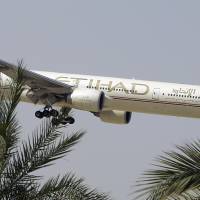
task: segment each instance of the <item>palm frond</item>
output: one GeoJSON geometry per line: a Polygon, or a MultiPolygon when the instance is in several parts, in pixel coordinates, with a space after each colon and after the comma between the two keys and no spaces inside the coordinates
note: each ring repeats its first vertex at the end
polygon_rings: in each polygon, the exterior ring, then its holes
{"type": "Polygon", "coordinates": [[[6,185],[4,182],[4,188],[0,191],[3,193],[14,187],[18,184],[22,185],[23,184],[27,185],[27,181],[36,181],[39,177],[33,174],[33,172],[41,168],[47,167],[53,163],[51,162],[61,158],[72,150],[72,147],[79,142],[81,138],[84,134],[84,132],[77,132],[71,135],[66,137],[62,136],[64,134],[59,130],[63,127],[53,126],[50,120],[45,120],[41,125],[38,130],[33,131],[33,138],[32,142],[29,138],[28,142],[24,142],[21,149],[15,153],[11,161],[3,173],[3,178],[7,180],[6,185]],[[57,142],[57,138],[59,141],[57,142]]]}
{"type": "Polygon", "coordinates": [[[77,179],[74,174],[69,173],[67,174],[61,178],[58,176],[54,178],[49,179],[41,188],[38,192],[34,199],[41,199],[50,200],[57,199],[62,200],[66,199],[71,200],[110,200],[110,197],[106,194],[101,194],[95,190],[92,190],[88,188],[88,186],[83,183],[84,179],[77,179]]]}
{"type": "Polygon", "coordinates": [[[20,129],[20,126],[16,117],[16,113],[15,111],[18,104],[20,100],[20,97],[23,91],[23,61],[19,61],[18,64],[18,71],[16,75],[14,76],[16,77],[13,81],[9,83],[9,91],[6,92],[6,95],[3,91],[0,95],[0,134],[4,139],[6,143],[6,152],[8,156],[14,148],[15,148],[18,141],[18,137],[20,129]]]}
{"type": "Polygon", "coordinates": [[[165,155],[158,158],[156,164],[153,166],[157,169],[150,170],[144,173],[142,178],[138,180],[138,184],[136,185],[139,189],[135,192],[139,194],[137,197],[138,198],[146,196],[146,199],[151,200],[180,199],[178,198],[187,199],[193,199],[199,197],[200,189],[200,140],[195,141],[195,142],[181,146],[177,146],[178,151],[165,152],[165,155]]]}
{"type": "MultiPolygon", "coordinates": [[[[19,61],[18,64],[18,70],[16,74],[15,75],[15,80],[14,78],[12,82],[6,84],[7,91],[1,90],[0,97],[0,135],[3,146],[1,146],[0,175],[0,179],[2,182],[1,176],[3,171],[7,165],[9,161],[12,154],[15,153],[14,150],[17,146],[19,133],[20,133],[20,126],[16,117],[16,112],[15,110],[20,100],[20,97],[23,91],[23,61],[19,61]]],[[[0,87],[5,86],[3,82],[1,82],[0,87]]]]}

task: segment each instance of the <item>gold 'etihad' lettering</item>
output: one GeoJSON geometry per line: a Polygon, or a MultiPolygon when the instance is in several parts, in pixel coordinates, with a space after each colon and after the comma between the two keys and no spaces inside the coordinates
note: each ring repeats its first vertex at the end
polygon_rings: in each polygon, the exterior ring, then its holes
{"type": "Polygon", "coordinates": [[[117,83],[115,86],[112,87],[110,91],[112,91],[116,89],[116,88],[120,88],[121,89],[126,93],[128,94],[128,90],[122,82],[117,83]]]}
{"type": "Polygon", "coordinates": [[[101,80],[97,80],[96,87],[96,89],[99,89],[100,87],[101,80]]]}
{"type": "Polygon", "coordinates": [[[101,89],[99,88],[103,87],[107,88],[107,91],[110,92],[114,91],[117,89],[122,89],[122,91],[128,94],[130,90],[131,95],[132,94],[139,95],[146,95],[149,91],[149,86],[145,84],[133,83],[131,83],[131,89],[127,88],[127,87],[123,82],[119,82],[114,85],[113,86],[113,81],[108,81],[108,83],[105,83],[104,80],[98,80],[82,78],[70,77],[59,76],[61,77],[57,77],[56,80],[66,83],[70,83],[74,84],[78,87],[81,81],[88,81],[88,85],[86,85],[90,88],[101,89]]]}
{"type": "Polygon", "coordinates": [[[87,80],[89,79],[79,78],[75,78],[71,77],[71,79],[75,80],[75,85],[78,86],[79,86],[80,81],[83,80],[87,80]]]}
{"type": "Polygon", "coordinates": [[[93,81],[95,80],[91,79],[90,78],[89,84],[89,88],[91,88],[93,84],[93,81]]]}
{"type": "Polygon", "coordinates": [[[111,92],[111,88],[112,88],[113,81],[109,81],[108,83],[101,83],[100,86],[103,87],[107,87],[109,89],[107,90],[111,92]]]}
{"type": "Polygon", "coordinates": [[[132,83],[132,90],[134,94],[141,95],[146,95],[149,91],[149,86],[145,84],[140,84],[132,83]]]}

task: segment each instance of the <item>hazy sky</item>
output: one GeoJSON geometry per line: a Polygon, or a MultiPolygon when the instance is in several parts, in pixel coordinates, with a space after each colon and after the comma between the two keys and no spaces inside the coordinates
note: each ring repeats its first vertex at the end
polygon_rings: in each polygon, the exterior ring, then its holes
{"type": "MultiPolygon", "coordinates": [[[[98,0],[71,1],[65,0],[55,1],[45,0],[41,1],[37,0],[31,1],[24,0],[12,1],[0,1],[0,58],[13,62],[22,57],[30,69],[74,73],[78,73],[141,79],[196,84],[200,84],[200,1],[196,0],[150,0],[128,0],[98,0]]],[[[115,200],[131,199],[128,195],[132,191],[131,187],[143,171],[150,168],[150,164],[155,157],[165,150],[173,149],[175,144],[182,144],[193,139],[199,138],[200,130],[200,120],[142,114],[135,113],[130,124],[124,126],[105,124],[88,112],[75,111],[76,124],[71,126],[71,130],[87,130],[87,134],[70,155],[59,162],[49,170],[44,170],[40,172],[47,177],[59,173],[63,173],[70,170],[74,171],[78,176],[85,177],[88,184],[106,192],[110,192],[115,200]]],[[[34,113],[39,107],[28,104],[20,104],[19,109],[19,117],[24,127],[24,131],[28,134],[40,121],[34,118],[34,113]]]]}

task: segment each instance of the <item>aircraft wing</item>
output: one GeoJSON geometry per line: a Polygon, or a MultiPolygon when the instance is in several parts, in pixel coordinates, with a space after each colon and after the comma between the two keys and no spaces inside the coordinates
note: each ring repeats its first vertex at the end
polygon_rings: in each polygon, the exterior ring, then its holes
{"type": "MultiPolygon", "coordinates": [[[[25,85],[29,86],[32,90],[38,90],[42,91],[43,94],[68,94],[72,92],[73,90],[73,86],[58,81],[39,74],[35,72],[25,69],[24,68],[23,76],[25,84],[25,85]]],[[[2,60],[0,60],[0,72],[1,72],[10,77],[13,78],[16,76],[18,68],[16,65],[12,64],[9,63],[2,60]]]]}

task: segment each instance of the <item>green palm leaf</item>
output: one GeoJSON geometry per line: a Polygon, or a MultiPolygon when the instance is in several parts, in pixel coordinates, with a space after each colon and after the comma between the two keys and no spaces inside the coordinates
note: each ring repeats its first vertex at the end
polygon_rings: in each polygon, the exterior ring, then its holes
{"type": "Polygon", "coordinates": [[[200,140],[181,146],[176,146],[178,151],[165,152],[165,154],[157,159],[153,170],[150,170],[144,173],[142,178],[138,180],[137,186],[139,189],[135,192],[139,194],[137,197],[138,198],[144,197],[149,200],[163,200],[168,199],[172,200],[181,199],[200,199],[200,140]]]}
{"type": "Polygon", "coordinates": [[[7,94],[2,93],[0,96],[1,103],[0,104],[0,126],[1,136],[5,139],[6,143],[6,151],[10,153],[11,153],[12,149],[15,148],[18,141],[18,137],[20,129],[20,126],[16,117],[16,113],[15,111],[18,104],[20,100],[20,97],[23,91],[23,80],[22,75],[23,71],[22,66],[23,68],[23,62],[19,60],[18,65],[18,71],[16,75],[15,73],[16,78],[11,82],[6,87],[10,86],[9,87],[9,91],[5,92],[7,94]]]}
{"type": "Polygon", "coordinates": [[[74,174],[69,173],[64,176],[65,177],[60,178],[58,175],[58,177],[49,179],[38,192],[35,198],[38,199],[46,199],[44,200],[53,199],[58,199],[62,200],[66,199],[71,200],[79,199],[84,200],[109,200],[110,198],[105,194],[101,194],[99,193],[95,190],[88,189],[88,186],[87,186],[83,183],[84,179],[77,179],[74,174]]]}

